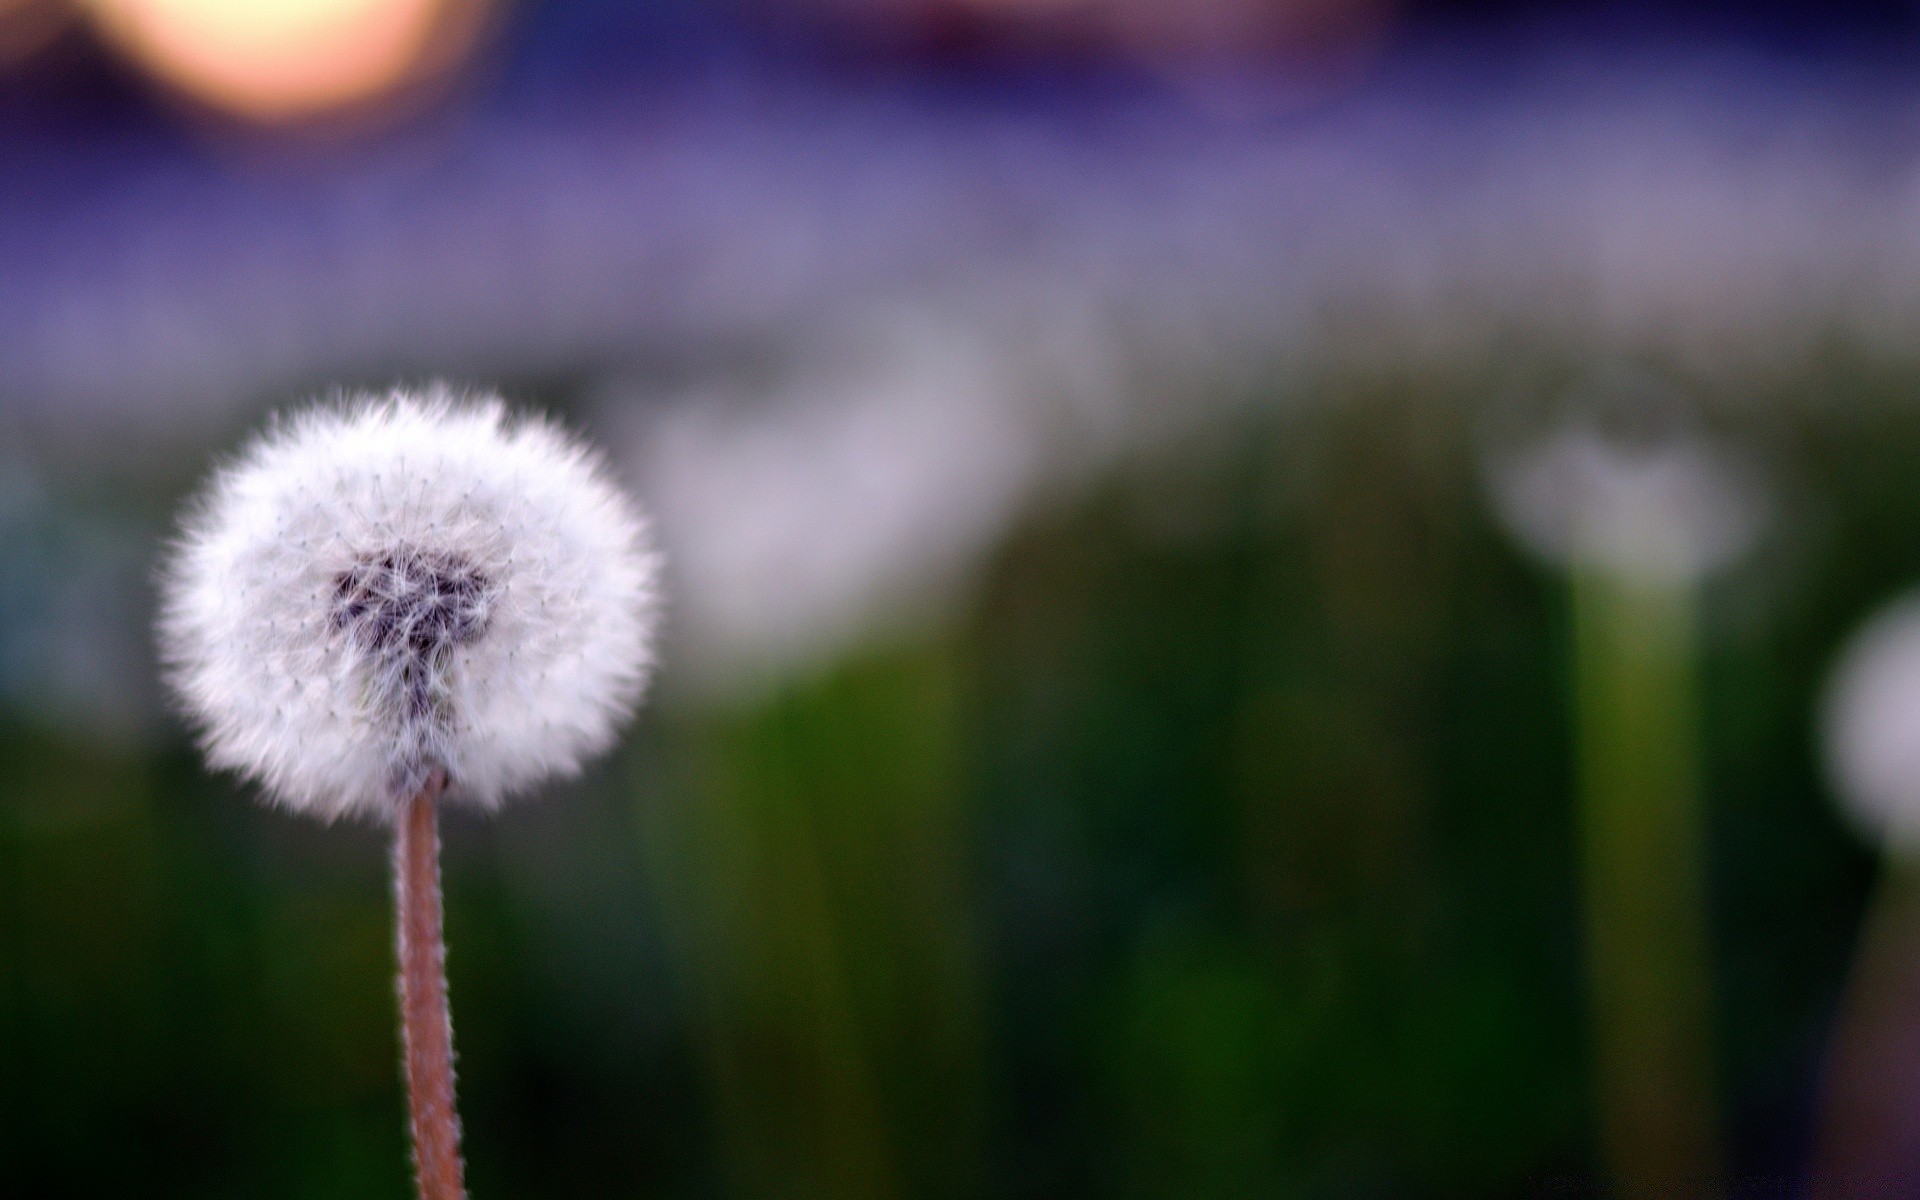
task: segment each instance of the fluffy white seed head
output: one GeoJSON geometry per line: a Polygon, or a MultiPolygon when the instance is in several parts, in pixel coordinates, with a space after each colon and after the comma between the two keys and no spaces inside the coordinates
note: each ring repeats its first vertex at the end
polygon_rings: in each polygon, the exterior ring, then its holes
{"type": "Polygon", "coordinates": [[[435,768],[446,769],[455,794],[486,808],[551,776],[570,774],[609,745],[643,689],[650,662],[656,566],[643,521],[587,450],[545,420],[510,418],[498,399],[462,400],[438,389],[320,406],[274,425],[215,477],[190,514],[164,575],[159,637],[168,675],[213,765],[257,781],[280,804],[328,819],[360,812],[384,817],[435,768]]]}
{"type": "Polygon", "coordinates": [[[1704,440],[1677,436],[1639,444],[1608,437],[1592,427],[1572,426],[1542,438],[1492,467],[1493,496],[1498,515],[1522,544],[1547,561],[1566,567],[1594,566],[1647,583],[1671,586],[1696,581],[1741,557],[1759,537],[1766,515],[1765,499],[1750,473],[1704,440]]]}
{"type": "Polygon", "coordinates": [[[1857,829],[1908,855],[1920,853],[1920,592],[1893,601],[1853,635],[1838,658],[1827,685],[1821,713],[1828,770],[1843,811],[1857,829]]]}

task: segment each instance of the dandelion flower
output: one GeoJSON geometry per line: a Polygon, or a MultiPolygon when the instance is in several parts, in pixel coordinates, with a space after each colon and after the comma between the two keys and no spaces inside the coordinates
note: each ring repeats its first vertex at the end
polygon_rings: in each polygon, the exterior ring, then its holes
{"type": "Polygon", "coordinates": [[[392,822],[404,1067],[420,1200],[464,1198],[444,962],[436,808],[443,793],[489,808],[550,776],[569,774],[608,744],[640,695],[649,663],[654,566],[642,521],[585,449],[543,420],[509,418],[499,400],[462,401],[439,389],[315,408],[271,429],[217,476],[190,517],[164,577],[160,638],[168,672],[212,764],[256,781],[280,804],[327,819],[362,813],[392,822]]]}
{"type": "Polygon", "coordinates": [[[434,767],[445,768],[457,797],[488,808],[606,749],[641,691],[649,661],[654,565],[641,520],[582,447],[545,421],[511,419],[497,400],[461,404],[438,389],[418,399],[403,393],[307,411],[271,428],[216,477],[191,516],[166,576],[160,638],[169,675],[214,767],[237,771],[289,808],[330,819],[351,813],[390,815],[396,798],[416,791],[434,767]]]}
{"type": "Polygon", "coordinates": [[[1498,514],[1522,544],[1546,561],[1567,566],[1599,566],[1629,578],[1665,585],[1683,584],[1705,576],[1741,557],[1757,538],[1765,521],[1764,500],[1748,474],[1702,439],[1675,436],[1642,444],[1607,437],[1591,427],[1572,426],[1546,436],[1494,469],[1494,498],[1498,514]]]}
{"type": "Polygon", "coordinates": [[[1487,478],[1496,514],[1523,547],[1568,574],[1571,706],[1579,770],[1590,1011],[1608,1168],[1627,1193],[1660,1194],[1667,1179],[1693,1179],[1710,1192],[1722,1168],[1711,1075],[1714,1029],[1709,1002],[1709,950],[1702,896],[1701,797],[1697,775],[1697,595],[1704,581],[1748,552],[1762,533],[1768,510],[1757,471],[1732,448],[1692,425],[1689,400],[1654,379],[1608,371],[1574,394],[1558,422],[1487,455],[1487,478]],[[1644,1117],[1653,1110],[1665,1114],[1657,1130],[1644,1117]]]}
{"type": "Polygon", "coordinates": [[[1892,602],[1852,636],[1838,658],[1825,690],[1821,713],[1827,765],[1835,794],[1855,828],[1909,855],[1920,849],[1920,592],[1892,602]]]}
{"type": "Polygon", "coordinates": [[[1829,1037],[1813,1162],[1821,1196],[1912,1194],[1920,1139],[1912,1118],[1919,1097],[1920,1040],[1914,1036],[1920,985],[1920,784],[1920,592],[1911,591],[1887,603],[1848,638],[1835,660],[1821,698],[1820,729],[1831,791],[1855,831],[1884,848],[1883,862],[1829,1037]]]}

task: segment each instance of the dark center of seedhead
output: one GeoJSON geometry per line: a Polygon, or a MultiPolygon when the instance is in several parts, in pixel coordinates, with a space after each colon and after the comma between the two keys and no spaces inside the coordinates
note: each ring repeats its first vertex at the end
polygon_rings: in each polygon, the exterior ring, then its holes
{"type": "Polygon", "coordinates": [[[372,660],[374,692],[398,706],[409,721],[445,718],[445,674],[452,649],[481,637],[489,622],[493,593],[487,576],[459,555],[403,545],[362,556],[335,578],[333,620],[372,660]]]}
{"type": "Polygon", "coordinates": [[[335,579],[334,625],[349,632],[365,650],[380,654],[432,655],[442,649],[472,641],[485,631],[490,610],[490,589],[487,577],[456,554],[400,547],[361,558],[335,579]]]}

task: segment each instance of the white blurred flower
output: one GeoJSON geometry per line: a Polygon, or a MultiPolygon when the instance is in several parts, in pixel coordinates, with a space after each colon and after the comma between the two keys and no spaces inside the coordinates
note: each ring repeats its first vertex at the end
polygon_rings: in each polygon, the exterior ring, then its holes
{"type": "Polygon", "coordinates": [[[881,616],[948,594],[955,576],[990,546],[1036,483],[1041,443],[1034,416],[1016,393],[1013,371],[951,325],[907,319],[865,328],[857,350],[833,335],[814,345],[820,359],[796,366],[766,394],[717,390],[668,404],[636,437],[634,461],[672,560],[677,607],[676,631],[695,665],[716,683],[794,665],[837,646],[881,616]]]}
{"type": "Polygon", "coordinates": [[[1821,717],[1828,772],[1844,811],[1861,831],[1903,849],[1920,849],[1920,594],[1911,594],[1887,606],[1850,639],[1830,677],[1823,699],[1821,717]]]}
{"type": "Polygon", "coordinates": [[[1491,473],[1496,509],[1508,529],[1533,553],[1560,566],[1595,566],[1650,583],[1675,584],[1697,579],[1739,558],[1756,540],[1765,516],[1764,500],[1749,478],[1702,440],[1676,434],[1642,441],[1611,437],[1590,426],[1577,425],[1546,436],[1495,465],[1491,473]]]}
{"type": "Polygon", "coordinates": [[[165,572],[160,638],[168,673],[214,764],[258,781],[279,803],[329,819],[348,813],[386,814],[436,768],[445,768],[458,794],[486,808],[607,748],[644,685],[650,659],[655,564],[641,519],[584,448],[544,420],[508,418],[499,400],[463,402],[440,389],[312,409],[272,428],[212,480],[165,572]]]}

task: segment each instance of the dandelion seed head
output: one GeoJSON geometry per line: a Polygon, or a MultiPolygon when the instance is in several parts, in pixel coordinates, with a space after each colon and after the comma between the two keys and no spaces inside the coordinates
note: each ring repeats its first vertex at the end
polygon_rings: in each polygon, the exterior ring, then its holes
{"type": "Polygon", "coordinates": [[[1494,498],[1499,517],[1524,545],[1546,560],[1563,566],[1596,566],[1643,581],[1666,584],[1685,583],[1709,574],[1744,555],[1758,537],[1766,515],[1763,495],[1748,475],[1702,440],[1675,437],[1640,445],[1609,438],[1593,429],[1574,426],[1545,437],[1494,469],[1494,498]]]}
{"type": "Polygon", "coordinates": [[[1852,636],[1838,658],[1824,693],[1821,718],[1829,776],[1843,811],[1857,830],[1904,853],[1920,852],[1920,592],[1893,601],[1852,636]]]}
{"type": "Polygon", "coordinates": [[[321,405],[273,426],[216,475],[189,514],[164,575],[159,639],[168,676],[213,765],[255,780],[279,803],[329,819],[352,813],[383,814],[436,768],[445,768],[459,796],[487,808],[552,776],[570,774],[609,745],[643,689],[650,662],[656,564],[642,519],[585,448],[545,420],[510,417],[498,399],[468,400],[434,389],[321,405]]]}

